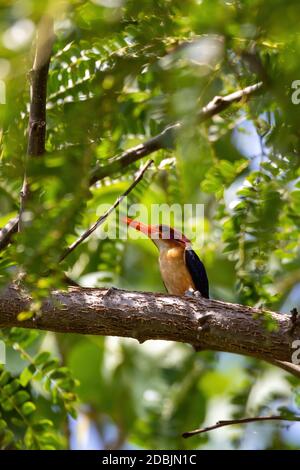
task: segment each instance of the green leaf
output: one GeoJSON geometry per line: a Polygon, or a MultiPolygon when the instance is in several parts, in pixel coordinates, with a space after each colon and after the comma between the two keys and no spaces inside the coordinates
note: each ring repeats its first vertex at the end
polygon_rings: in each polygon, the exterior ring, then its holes
{"type": "Polygon", "coordinates": [[[4,386],[2,390],[3,395],[12,397],[11,396],[20,388],[20,384],[18,379],[13,379],[12,381],[4,386]]]}
{"type": "Polygon", "coordinates": [[[40,419],[39,421],[35,422],[32,426],[32,427],[35,431],[39,433],[43,433],[44,431],[49,429],[49,428],[53,427],[53,424],[51,420],[47,419],[40,419]]]}
{"type": "Polygon", "coordinates": [[[9,372],[4,370],[4,372],[3,370],[0,376],[0,386],[2,387],[6,384],[7,384],[10,379],[10,375],[9,372]]]}
{"type": "Polygon", "coordinates": [[[31,364],[27,367],[25,367],[21,373],[19,380],[20,380],[20,384],[24,387],[26,387],[32,378],[36,370],[34,365],[32,364],[31,364]]]}
{"type": "Polygon", "coordinates": [[[15,426],[19,428],[24,428],[26,426],[26,422],[25,424],[24,420],[14,417],[11,418],[11,423],[15,426]]]}
{"type": "Polygon", "coordinates": [[[13,396],[14,402],[18,405],[22,404],[23,403],[30,398],[30,396],[28,392],[24,390],[20,390],[13,396]]]}
{"type": "Polygon", "coordinates": [[[32,318],[33,314],[33,312],[27,311],[23,311],[25,312],[20,312],[17,316],[17,320],[21,322],[24,321],[28,320],[28,319],[32,318]]]}
{"type": "Polygon", "coordinates": [[[49,359],[51,355],[48,351],[44,351],[40,353],[34,358],[34,361],[35,365],[39,366],[46,363],[49,359]]]}
{"type": "Polygon", "coordinates": [[[59,363],[58,359],[54,358],[47,361],[42,365],[42,373],[45,374],[51,371],[52,370],[56,369],[59,363]]]}
{"type": "Polygon", "coordinates": [[[12,411],[14,407],[13,402],[11,399],[2,399],[0,404],[4,411],[5,410],[7,412],[12,411]]]}
{"type": "Polygon", "coordinates": [[[14,439],[14,435],[12,431],[8,430],[6,430],[4,434],[4,436],[1,440],[1,445],[2,449],[4,449],[12,443],[14,439]]]}
{"type": "Polygon", "coordinates": [[[34,443],[34,437],[33,430],[30,428],[28,428],[25,434],[24,438],[24,442],[27,448],[27,449],[31,449],[34,443]]]}
{"type": "Polygon", "coordinates": [[[26,416],[32,413],[36,410],[36,406],[32,402],[28,401],[24,403],[21,408],[25,416],[26,416]]]}
{"type": "Polygon", "coordinates": [[[5,420],[1,419],[0,420],[0,432],[1,434],[6,427],[7,429],[7,424],[5,420]]]}

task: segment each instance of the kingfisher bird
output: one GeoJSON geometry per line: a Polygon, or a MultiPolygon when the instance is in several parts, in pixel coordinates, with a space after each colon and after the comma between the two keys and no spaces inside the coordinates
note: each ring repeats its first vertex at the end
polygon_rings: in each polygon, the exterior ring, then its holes
{"type": "Polygon", "coordinates": [[[206,270],[203,263],[192,249],[190,240],[181,233],[173,228],[166,225],[147,225],[127,217],[123,218],[127,225],[147,235],[155,244],[159,250],[159,265],[161,274],[165,287],[169,294],[178,295],[201,295],[202,297],[209,298],[209,285],[206,270]]]}

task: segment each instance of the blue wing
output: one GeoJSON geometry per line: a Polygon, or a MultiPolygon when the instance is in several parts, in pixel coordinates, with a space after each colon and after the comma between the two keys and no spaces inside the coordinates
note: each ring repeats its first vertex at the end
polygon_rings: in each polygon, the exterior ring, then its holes
{"type": "Polygon", "coordinates": [[[191,276],[196,289],[200,292],[203,297],[209,298],[209,284],[207,274],[204,265],[194,251],[186,248],[185,253],[185,262],[191,276]]]}

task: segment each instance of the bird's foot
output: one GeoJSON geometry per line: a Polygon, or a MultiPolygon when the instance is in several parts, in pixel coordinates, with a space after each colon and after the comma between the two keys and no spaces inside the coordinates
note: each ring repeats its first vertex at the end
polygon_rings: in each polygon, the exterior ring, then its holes
{"type": "Polygon", "coordinates": [[[198,297],[196,298],[202,297],[200,292],[197,290],[195,290],[191,288],[190,288],[186,291],[185,291],[184,295],[190,297],[198,297]]]}
{"type": "Polygon", "coordinates": [[[109,287],[103,296],[103,298],[109,297],[112,294],[116,291],[118,290],[116,288],[111,286],[112,287],[109,287]]]}

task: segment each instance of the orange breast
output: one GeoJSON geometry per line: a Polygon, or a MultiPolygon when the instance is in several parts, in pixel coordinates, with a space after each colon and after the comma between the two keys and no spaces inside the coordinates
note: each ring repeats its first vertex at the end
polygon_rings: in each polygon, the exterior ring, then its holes
{"type": "Polygon", "coordinates": [[[184,249],[180,247],[176,246],[175,247],[167,248],[160,251],[159,262],[161,274],[165,285],[167,290],[170,294],[177,295],[183,295],[187,290],[192,289],[196,290],[190,274],[185,264],[184,255],[184,249]]]}

